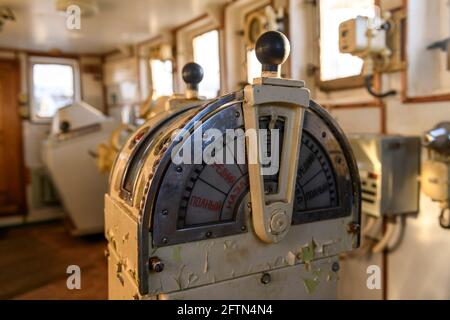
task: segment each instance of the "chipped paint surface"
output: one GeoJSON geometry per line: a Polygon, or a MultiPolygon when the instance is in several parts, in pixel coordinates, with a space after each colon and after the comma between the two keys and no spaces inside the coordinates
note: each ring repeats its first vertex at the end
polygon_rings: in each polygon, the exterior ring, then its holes
{"type": "Polygon", "coordinates": [[[319,285],[320,283],[319,279],[317,277],[313,279],[306,278],[302,278],[303,283],[305,287],[306,292],[309,294],[314,294],[314,293],[319,285]]]}
{"type": "Polygon", "coordinates": [[[315,243],[313,239],[308,245],[301,248],[301,253],[302,261],[306,264],[307,264],[314,260],[316,244],[315,243]]]}
{"type": "MultiPolygon", "coordinates": [[[[340,252],[350,250],[351,237],[347,234],[345,228],[337,225],[335,221],[327,221],[305,225],[292,226],[290,232],[282,242],[270,245],[261,242],[250,229],[246,233],[223,238],[211,239],[158,248],[153,247],[153,242],[151,232],[148,241],[149,252],[145,254],[150,257],[157,256],[165,265],[164,271],[160,273],[150,273],[147,279],[138,279],[137,266],[133,257],[139,252],[139,247],[130,246],[137,241],[137,235],[129,230],[136,230],[136,222],[127,215],[122,213],[123,219],[117,219],[110,221],[106,234],[110,244],[111,251],[115,251],[126,268],[126,279],[132,278],[136,286],[139,281],[147,281],[149,288],[149,295],[153,296],[165,293],[190,290],[204,286],[215,285],[249,276],[255,276],[259,285],[262,272],[277,273],[285,269],[298,267],[302,274],[296,274],[293,279],[306,278],[314,281],[313,272],[324,272],[320,278],[320,287],[324,284],[331,285],[336,278],[332,275],[327,283],[327,271],[317,270],[313,267],[317,260],[334,256],[340,252]],[[119,223],[124,219],[127,223],[119,223]]],[[[342,226],[348,225],[350,218],[343,218],[342,226]]],[[[304,292],[304,284],[297,285],[304,292]]],[[[291,280],[286,283],[295,283],[291,280]]]]}
{"type": "MultiPolygon", "coordinates": [[[[206,299],[227,299],[235,295],[239,291],[239,297],[243,299],[277,299],[292,299],[293,296],[297,299],[336,299],[336,284],[332,282],[326,282],[324,277],[331,266],[326,258],[311,262],[313,271],[309,272],[305,271],[302,265],[298,265],[279,268],[270,272],[272,280],[267,284],[261,284],[261,273],[252,274],[243,277],[235,278],[229,281],[219,281],[205,286],[199,285],[199,282],[192,283],[181,291],[177,291],[169,292],[159,296],[165,299],[206,299]]],[[[192,278],[194,274],[186,269],[184,271],[188,278],[192,278]]],[[[332,260],[337,262],[337,256],[332,260]]]]}
{"type": "Polygon", "coordinates": [[[291,251],[289,251],[286,257],[286,261],[288,265],[292,266],[295,265],[296,259],[296,255],[291,251]]]}
{"type": "Polygon", "coordinates": [[[182,262],[181,255],[181,247],[179,246],[175,246],[173,249],[172,254],[173,262],[177,264],[180,264],[182,262]]]}
{"type": "Polygon", "coordinates": [[[209,267],[209,252],[208,249],[205,253],[205,260],[204,265],[203,272],[205,275],[208,271],[209,267]]]}

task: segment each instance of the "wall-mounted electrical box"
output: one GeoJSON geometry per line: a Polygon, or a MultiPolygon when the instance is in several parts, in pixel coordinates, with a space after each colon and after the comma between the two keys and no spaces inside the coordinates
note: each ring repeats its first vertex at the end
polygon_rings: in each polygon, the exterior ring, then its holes
{"type": "Polygon", "coordinates": [[[359,168],[362,186],[362,211],[367,214],[374,216],[393,216],[402,214],[415,213],[419,210],[419,187],[421,141],[420,137],[389,136],[383,135],[363,134],[365,135],[351,135],[350,140],[359,168]]]}
{"type": "Polygon", "coordinates": [[[339,42],[340,52],[354,55],[362,58],[365,62],[363,73],[368,76],[376,72],[395,72],[403,70],[406,65],[403,51],[405,28],[406,14],[404,10],[395,10],[391,11],[387,10],[382,12],[379,16],[373,19],[368,17],[360,16],[346,21],[341,24],[339,28],[339,42]]]}

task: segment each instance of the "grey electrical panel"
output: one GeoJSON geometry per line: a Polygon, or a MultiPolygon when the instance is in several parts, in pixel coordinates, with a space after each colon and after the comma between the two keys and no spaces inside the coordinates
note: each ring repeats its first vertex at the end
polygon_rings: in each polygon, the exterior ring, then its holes
{"type": "Polygon", "coordinates": [[[419,209],[419,199],[420,185],[419,180],[420,168],[421,141],[420,137],[410,137],[394,135],[385,135],[364,134],[360,135],[351,135],[350,140],[358,165],[361,179],[362,189],[362,211],[367,214],[375,216],[391,216],[410,213],[416,213],[419,209]]]}

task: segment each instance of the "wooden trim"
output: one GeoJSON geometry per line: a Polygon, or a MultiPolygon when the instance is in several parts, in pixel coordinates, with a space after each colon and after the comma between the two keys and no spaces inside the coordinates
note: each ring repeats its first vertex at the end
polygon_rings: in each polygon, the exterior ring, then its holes
{"type": "Polygon", "coordinates": [[[382,101],[380,106],[381,118],[381,133],[383,134],[387,134],[387,119],[386,104],[383,102],[382,101]]]}
{"type": "MultiPolygon", "coordinates": [[[[26,184],[25,173],[26,172],[25,165],[24,155],[22,122],[18,113],[19,109],[19,105],[18,96],[20,92],[21,81],[21,77],[20,62],[17,60],[19,59],[11,60],[0,59],[0,63],[4,63],[12,66],[14,70],[13,73],[14,77],[11,82],[15,83],[16,92],[13,106],[11,106],[17,113],[17,150],[13,151],[17,153],[19,168],[20,166],[20,173],[18,178],[20,187],[18,191],[19,202],[16,214],[18,213],[25,216],[27,213],[26,184]]],[[[9,213],[2,214],[0,216],[9,216],[9,213]]],[[[11,215],[15,215],[12,212],[11,215]]]]}
{"type": "MultiPolygon", "coordinates": [[[[319,0],[314,3],[315,7],[316,6],[314,15],[316,21],[314,29],[316,27],[313,46],[313,50],[317,53],[316,56],[318,60],[316,60],[313,62],[316,66],[314,78],[316,86],[322,91],[326,92],[352,89],[356,89],[364,87],[364,79],[362,75],[357,75],[349,77],[341,78],[330,80],[325,80],[325,81],[321,79],[321,60],[321,48],[320,44],[321,38],[321,21],[320,4],[320,0],[319,0]]],[[[374,3],[376,6],[379,0],[375,0],[374,3]]]]}
{"type": "MultiPolygon", "coordinates": [[[[325,104],[324,106],[328,109],[348,109],[369,108],[380,107],[384,106],[384,103],[382,99],[374,98],[372,99],[374,100],[351,102],[347,103],[329,104],[325,104]]],[[[379,90],[381,89],[382,83],[382,78],[380,74],[375,74],[374,79],[374,89],[378,91],[379,90]]]]}
{"type": "Polygon", "coordinates": [[[103,111],[105,115],[109,116],[109,106],[107,102],[107,97],[108,99],[107,92],[107,88],[105,84],[105,69],[106,57],[104,56],[101,57],[102,76],[102,86],[103,104],[103,111]]]}
{"type": "Polygon", "coordinates": [[[171,28],[171,33],[172,32],[175,34],[182,29],[191,25],[204,19],[206,19],[210,16],[209,15],[205,13],[180,25],[172,29],[171,28]]]}
{"type": "Polygon", "coordinates": [[[315,81],[318,87],[321,91],[328,92],[344,90],[356,89],[364,87],[364,76],[360,75],[337,79],[324,81],[320,79],[320,67],[316,72],[315,77],[315,81]]]}
{"type": "MultiPolygon", "coordinates": [[[[364,77],[362,74],[349,77],[335,79],[331,80],[327,80],[323,81],[320,77],[321,75],[320,70],[321,66],[320,59],[321,54],[320,39],[320,0],[315,3],[316,7],[316,11],[315,15],[317,23],[316,25],[318,29],[317,32],[317,39],[316,37],[313,45],[317,51],[317,56],[319,60],[317,64],[318,66],[315,72],[315,82],[317,86],[321,91],[328,92],[344,90],[363,88],[364,86],[364,77]]],[[[381,0],[374,0],[374,6],[381,6],[381,0]]]]}
{"type": "Polygon", "coordinates": [[[24,53],[30,56],[43,56],[48,57],[61,58],[78,59],[82,57],[86,57],[101,58],[104,54],[82,53],[71,53],[56,51],[58,52],[50,51],[40,51],[21,49],[17,48],[5,47],[1,47],[0,45],[0,51],[7,51],[15,53],[16,55],[20,53],[24,53]]]}
{"type": "MultiPolygon", "coordinates": [[[[450,101],[450,92],[441,94],[426,96],[408,96],[408,67],[402,72],[401,79],[401,87],[402,85],[401,94],[402,102],[405,104],[422,103],[426,103],[445,102],[450,101]]],[[[409,35],[407,22],[405,25],[405,52],[407,49],[409,35]]],[[[408,0],[402,0],[404,10],[407,12],[409,4],[408,0]]],[[[407,66],[409,65],[408,56],[406,53],[405,59],[407,66]]]]}
{"type": "Polygon", "coordinates": [[[336,109],[350,109],[371,108],[378,108],[382,106],[382,102],[381,104],[380,101],[374,100],[375,101],[357,102],[352,103],[332,104],[324,104],[323,106],[326,108],[331,110],[336,109]]]}
{"type": "Polygon", "coordinates": [[[144,46],[149,45],[151,46],[154,43],[161,40],[163,38],[162,34],[159,34],[155,36],[140,42],[136,44],[137,52],[138,56],[139,54],[139,49],[144,46]]]}

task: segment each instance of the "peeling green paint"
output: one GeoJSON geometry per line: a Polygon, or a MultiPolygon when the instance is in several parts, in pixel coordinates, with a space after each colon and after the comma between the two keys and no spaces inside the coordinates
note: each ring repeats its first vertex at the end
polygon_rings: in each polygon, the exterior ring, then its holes
{"type": "Polygon", "coordinates": [[[308,294],[313,294],[320,283],[319,279],[317,278],[312,279],[306,278],[302,278],[303,283],[305,287],[305,289],[308,294]]]}
{"type": "Polygon", "coordinates": [[[174,263],[178,264],[181,263],[182,259],[181,258],[181,248],[180,246],[176,246],[174,249],[173,247],[172,256],[174,263]]]}
{"type": "Polygon", "coordinates": [[[301,248],[301,255],[303,262],[308,263],[314,260],[315,252],[315,243],[313,239],[309,245],[301,248]]]}
{"type": "Polygon", "coordinates": [[[319,268],[317,269],[312,271],[312,275],[315,277],[320,277],[322,275],[323,271],[323,270],[319,268]]]}

